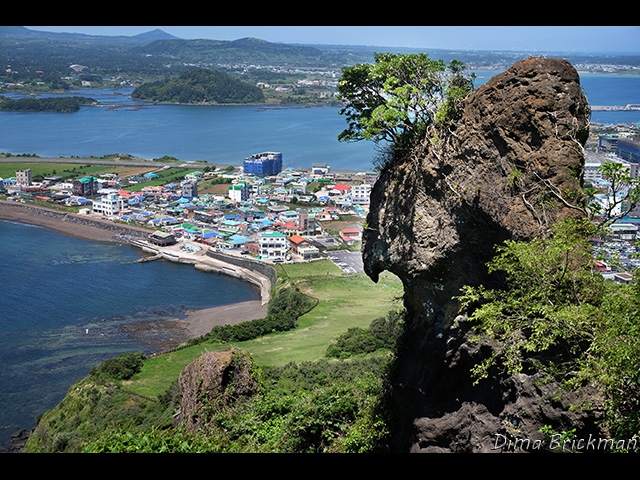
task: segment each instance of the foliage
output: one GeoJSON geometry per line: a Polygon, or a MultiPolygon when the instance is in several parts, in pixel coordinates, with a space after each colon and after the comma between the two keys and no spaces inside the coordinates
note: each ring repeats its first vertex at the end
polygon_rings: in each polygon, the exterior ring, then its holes
{"type": "Polygon", "coordinates": [[[36,428],[25,446],[25,453],[79,453],[88,444],[108,437],[108,432],[116,431],[129,432],[135,435],[139,432],[148,432],[154,429],[165,429],[170,428],[175,407],[175,393],[168,393],[158,401],[131,394],[118,386],[105,376],[88,376],[71,387],[62,402],[41,417],[36,428]]]}
{"type": "Polygon", "coordinates": [[[90,375],[106,375],[116,380],[126,380],[130,378],[141,370],[145,357],[145,355],[141,352],[134,353],[132,352],[126,352],[116,357],[108,359],[98,366],[91,369],[90,375]]]}
{"type": "Polygon", "coordinates": [[[219,71],[203,69],[194,69],[182,73],[179,77],[166,80],[145,83],[137,88],[132,92],[132,98],[156,102],[199,103],[221,104],[232,103],[260,103],[265,101],[263,92],[259,88],[245,83],[219,71]]]}
{"type": "Polygon", "coordinates": [[[439,124],[445,126],[455,121],[459,114],[461,102],[473,89],[472,76],[466,75],[463,63],[453,60],[448,66],[441,60],[431,60],[427,54],[402,54],[376,53],[374,64],[361,64],[344,68],[338,84],[338,93],[345,106],[339,111],[347,118],[348,128],[339,134],[338,139],[342,141],[372,140],[378,143],[386,143],[397,148],[409,147],[429,125],[439,124]]]}
{"type": "Polygon", "coordinates": [[[605,280],[594,266],[590,238],[599,228],[587,220],[568,219],[554,224],[549,236],[536,238],[528,242],[507,241],[488,264],[489,271],[504,276],[506,288],[489,290],[483,287],[465,287],[460,298],[462,306],[469,312],[479,339],[485,337],[498,341],[494,354],[474,368],[476,382],[498,371],[510,374],[538,372],[558,381],[564,388],[576,388],[587,384],[600,386],[606,397],[607,420],[614,435],[631,435],[640,433],[638,401],[640,390],[640,316],[638,312],[640,289],[637,285],[621,285],[605,280]]]}
{"type": "Polygon", "coordinates": [[[610,225],[627,214],[627,212],[633,210],[640,200],[640,185],[636,179],[632,178],[629,170],[621,163],[610,161],[606,161],[599,168],[602,178],[607,182],[607,186],[604,200],[599,202],[596,196],[596,190],[592,187],[587,188],[586,193],[590,196],[589,211],[591,215],[599,218],[599,223],[604,226],[610,225]]]}
{"type": "Polygon", "coordinates": [[[141,431],[133,432],[120,429],[108,432],[98,437],[83,449],[81,453],[214,453],[220,450],[214,438],[201,434],[191,434],[182,430],[153,428],[149,431],[141,431]]]}
{"type": "Polygon", "coordinates": [[[266,317],[232,325],[217,325],[207,334],[187,342],[187,346],[193,345],[207,341],[230,342],[236,342],[249,340],[272,333],[288,331],[296,327],[298,317],[308,311],[315,306],[315,301],[302,293],[296,287],[285,287],[276,291],[269,303],[266,317]]]}
{"type": "MultiPolygon", "coordinates": [[[[127,395],[126,391],[110,386],[108,394],[105,388],[97,385],[84,385],[73,390],[84,394],[75,398],[68,396],[65,400],[79,406],[87,401],[87,396],[98,398],[102,408],[94,408],[92,413],[84,416],[84,422],[75,421],[77,432],[72,431],[68,425],[45,436],[35,436],[30,451],[85,452],[151,452],[184,453],[190,452],[243,453],[277,452],[286,453],[334,452],[385,452],[389,431],[387,410],[384,395],[384,380],[389,364],[389,356],[375,356],[342,361],[320,361],[265,368],[259,377],[262,385],[259,395],[244,399],[219,410],[194,434],[170,424],[171,411],[176,408],[177,392],[168,393],[162,402],[148,402],[145,409],[141,408],[142,400],[127,395]],[[151,423],[141,415],[147,413],[155,412],[151,423]],[[114,416],[103,409],[108,404],[116,411],[114,416]],[[125,414],[118,405],[130,405],[125,414]],[[48,443],[35,443],[36,438],[48,443]]],[[[50,416],[44,415],[43,424],[55,429],[50,416]]],[[[67,404],[68,419],[74,417],[67,404]]]]}
{"type": "Polygon", "coordinates": [[[329,358],[348,358],[354,355],[371,353],[377,350],[384,348],[394,350],[398,339],[402,333],[403,327],[403,313],[399,311],[391,311],[384,317],[380,317],[372,321],[371,326],[367,329],[356,327],[350,328],[333,343],[327,348],[326,355],[329,358]]]}
{"type": "Polygon", "coordinates": [[[63,97],[31,98],[13,99],[4,96],[0,96],[0,111],[46,111],[66,113],[79,111],[80,106],[96,104],[96,100],[89,98],[77,96],[67,97],[63,97]]]}

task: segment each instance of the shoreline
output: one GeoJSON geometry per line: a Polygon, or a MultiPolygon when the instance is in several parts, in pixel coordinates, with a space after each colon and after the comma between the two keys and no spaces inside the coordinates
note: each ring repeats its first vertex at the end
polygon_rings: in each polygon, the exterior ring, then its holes
{"type": "MultiPolygon", "coordinates": [[[[120,224],[97,218],[90,218],[91,222],[100,222],[100,227],[85,223],[61,220],[61,217],[75,219],[80,221],[85,220],[83,215],[61,212],[37,206],[6,201],[0,201],[0,220],[32,225],[48,228],[63,234],[92,241],[123,243],[140,248],[123,237],[128,233],[137,238],[148,235],[151,231],[142,227],[120,224]]],[[[197,338],[210,332],[213,327],[219,325],[234,324],[265,317],[271,284],[244,271],[235,276],[260,287],[261,300],[250,300],[219,306],[189,311],[184,318],[174,320],[184,323],[184,330],[189,339],[197,338]]],[[[195,255],[187,255],[178,249],[174,249],[167,255],[162,256],[168,260],[191,264],[200,270],[221,273],[230,266],[212,258],[199,258],[195,255]]],[[[234,266],[235,271],[239,268],[234,266]]]]}

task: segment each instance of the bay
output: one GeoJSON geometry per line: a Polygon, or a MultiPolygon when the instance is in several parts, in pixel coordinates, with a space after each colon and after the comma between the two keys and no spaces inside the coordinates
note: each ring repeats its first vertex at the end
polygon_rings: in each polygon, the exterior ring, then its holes
{"type": "Polygon", "coordinates": [[[0,451],[8,445],[12,434],[19,430],[34,428],[36,416],[52,408],[63,399],[68,388],[89,373],[90,369],[105,360],[129,351],[141,351],[148,355],[156,353],[158,344],[175,341],[181,331],[164,327],[164,321],[184,317],[187,310],[211,307],[261,298],[259,291],[248,283],[234,278],[196,270],[192,266],[163,261],[136,263],[141,251],[127,245],[90,241],[64,235],[45,228],[0,220],[0,275],[3,281],[0,296],[0,440],[0,451]]]}
{"type": "MultiPolygon", "coordinates": [[[[302,107],[157,105],[144,105],[129,98],[132,88],[116,90],[77,90],[68,94],[87,96],[112,106],[84,107],[73,113],[29,112],[0,112],[0,152],[16,154],[33,154],[43,157],[97,157],[124,152],[140,158],[159,158],[166,155],[185,161],[205,161],[210,163],[240,165],[247,156],[263,151],[279,151],[283,153],[283,167],[308,168],[314,163],[325,163],[336,169],[365,171],[373,168],[376,151],[372,142],[343,143],[337,140],[339,133],[346,128],[346,120],[334,106],[302,107]]],[[[581,84],[591,105],[624,105],[640,102],[640,75],[595,74],[581,73],[581,84]]],[[[640,123],[640,111],[593,111],[591,118],[592,123],[614,124],[623,123],[640,123]]],[[[479,71],[475,86],[479,86],[501,71],[479,71]]]]}
{"type": "Polygon", "coordinates": [[[182,161],[206,161],[210,163],[240,165],[245,158],[262,151],[278,151],[283,153],[283,167],[309,167],[314,163],[325,163],[336,169],[370,170],[375,153],[371,142],[344,143],[337,140],[338,135],[346,126],[344,117],[338,114],[339,108],[330,106],[312,107],[222,106],[170,105],[141,105],[129,98],[132,89],[125,89],[115,93],[108,91],[76,91],[69,94],[88,96],[104,103],[115,103],[118,107],[88,106],[70,114],[46,112],[0,112],[0,152],[19,154],[32,153],[42,157],[97,157],[118,153],[126,153],[141,158],[159,158],[165,155],[175,157],[182,161]]]}

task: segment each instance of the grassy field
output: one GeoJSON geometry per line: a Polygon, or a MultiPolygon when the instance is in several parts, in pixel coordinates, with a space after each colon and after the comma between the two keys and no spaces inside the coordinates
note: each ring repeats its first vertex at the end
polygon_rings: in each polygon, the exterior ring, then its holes
{"type": "Polygon", "coordinates": [[[143,174],[159,168],[160,166],[146,168],[138,167],[107,165],[92,165],[89,159],[86,164],[82,165],[71,163],[43,163],[26,161],[22,162],[0,163],[0,178],[5,179],[15,177],[16,171],[21,170],[31,169],[33,178],[42,175],[43,177],[56,176],[61,176],[64,180],[89,175],[98,176],[104,174],[109,174],[114,173],[122,178],[134,175],[143,174]]]}
{"type": "MultiPolygon", "coordinates": [[[[383,274],[376,285],[364,274],[345,274],[328,259],[309,263],[280,265],[278,274],[281,279],[295,284],[303,292],[318,299],[318,305],[308,313],[300,317],[298,326],[295,330],[265,336],[254,340],[233,344],[249,352],[259,366],[281,366],[291,362],[315,361],[323,357],[330,342],[352,327],[368,327],[372,320],[385,315],[391,309],[400,307],[403,290],[401,282],[392,274],[383,274]]],[[[204,352],[228,348],[230,344],[204,343],[165,354],[146,360],[142,371],[126,383],[125,387],[139,394],[154,397],[165,391],[178,376],[182,369],[204,352]]]]}

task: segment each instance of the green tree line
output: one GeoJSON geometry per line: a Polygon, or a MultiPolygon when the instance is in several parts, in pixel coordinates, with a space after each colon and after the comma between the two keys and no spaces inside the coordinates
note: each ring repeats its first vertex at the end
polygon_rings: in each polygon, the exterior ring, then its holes
{"type": "Polygon", "coordinates": [[[39,111],[59,112],[64,113],[76,112],[84,105],[92,105],[98,102],[94,99],[80,96],[66,97],[27,98],[16,99],[12,99],[5,96],[0,96],[0,111],[26,111],[30,112],[39,111]]]}

